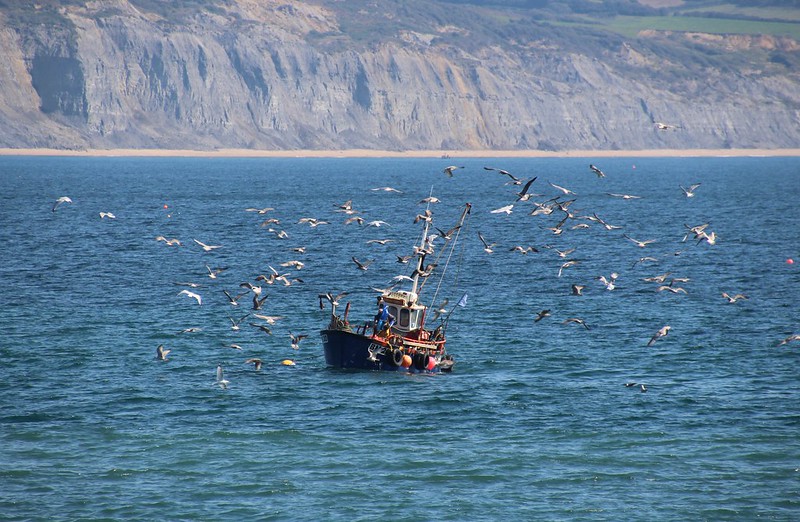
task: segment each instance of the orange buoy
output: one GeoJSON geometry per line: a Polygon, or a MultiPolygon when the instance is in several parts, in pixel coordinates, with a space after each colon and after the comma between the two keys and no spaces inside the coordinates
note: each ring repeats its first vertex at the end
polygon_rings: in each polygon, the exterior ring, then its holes
{"type": "Polygon", "coordinates": [[[405,368],[409,368],[412,363],[412,359],[410,355],[404,354],[403,356],[401,365],[405,368]]]}
{"type": "Polygon", "coordinates": [[[786,261],[786,263],[790,265],[794,263],[794,260],[792,258],[788,258],[786,261]]]}
{"type": "Polygon", "coordinates": [[[286,359],[282,361],[281,364],[287,366],[295,366],[296,364],[295,362],[289,359],[286,359]]]}

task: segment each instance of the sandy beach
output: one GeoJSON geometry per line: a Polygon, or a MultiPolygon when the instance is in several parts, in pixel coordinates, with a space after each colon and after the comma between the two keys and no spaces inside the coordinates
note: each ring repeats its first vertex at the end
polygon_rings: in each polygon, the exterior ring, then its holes
{"type": "Polygon", "coordinates": [[[66,156],[89,157],[192,157],[215,158],[394,158],[500,158],[505,157],[514,158],[621,157],[759,157],[800,156],[800,148],[784,149],[691,149],[619,150],[580,150],[558,151],[522,150],[434,150],[396,151],[358,149],[336,150],[261,150],[239,149],[196,150],[156,149],[97,149],[81,150],[0,148],[0,156],[66,156]]]}

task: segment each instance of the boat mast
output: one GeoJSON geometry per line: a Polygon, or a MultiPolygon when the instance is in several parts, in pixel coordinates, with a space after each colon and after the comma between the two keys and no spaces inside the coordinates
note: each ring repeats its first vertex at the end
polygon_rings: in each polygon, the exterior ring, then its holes
{"type": "Polygon", "coordinates": [[[425,244],[426,244],[430,221],[426,219],[420,245],[417,254],[417,267],[413,274],[413,280],[411,292],[415,295],[417,295],[419,278],[423,268],[423,264],[425,256],[424,249],[425,244]]]}

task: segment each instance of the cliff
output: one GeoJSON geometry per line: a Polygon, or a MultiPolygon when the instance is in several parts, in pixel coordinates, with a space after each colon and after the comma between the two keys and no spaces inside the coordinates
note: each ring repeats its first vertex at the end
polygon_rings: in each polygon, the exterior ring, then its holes
{"type": "Polygon", "coordinates": [[[0,68],[0,147],[213,149],[218,148],[288,149],[532,149],[787,148],[800,146],[800,78],[797,67],[800,46],[792,38],[763,35],[722,35],[667,31],[640,31],[630,39],[592,26],[537,20],[532,12],[438,2],[306,2],[239,0],[165,3],[178,7],[166,8],[151,0],[101,0],[87,3],[51,2],[36,8],[0,8],[0,46],[6,58],[0,68]]]}

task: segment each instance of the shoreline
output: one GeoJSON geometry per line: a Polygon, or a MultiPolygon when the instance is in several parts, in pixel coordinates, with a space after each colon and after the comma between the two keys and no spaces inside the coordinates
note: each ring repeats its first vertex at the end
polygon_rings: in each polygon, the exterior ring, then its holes
{"type": "Polygon", "coordinates": [[[638,150],[580,150],[558,151],[522,150],[432,150],[396,151],[358,149],[334,150],[260,150],[238,149],[196,150],[166,149],[89,149],[85,150],[41,149],[22,149],[0,148],[0,156],[17,156],[98,157],[176,157],[209,158],[436,158],[440,159],[483,158],[580,158],[599,157],[603,158],[626,157],[791,157],[800,156],[800,148],[784,149],[660,149],[638,150]]]}

